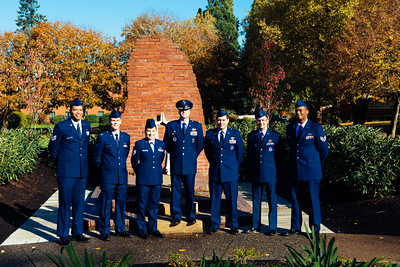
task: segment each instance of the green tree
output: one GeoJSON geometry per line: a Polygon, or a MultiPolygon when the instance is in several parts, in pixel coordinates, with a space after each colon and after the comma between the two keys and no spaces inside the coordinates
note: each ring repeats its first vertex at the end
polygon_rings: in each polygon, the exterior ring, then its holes
{"type": "Polygon", "coordinates": [[[28,31],[38,24],[43,21],[47,21],[46,16],[42,15],[37,12],[40,6],[37,0],[20,0],[19,3],[20,3],[20,7],[18,13],[18,17],[16,21],[16,25],[18,26],[20,31],[28,31]]]}
{"type": "Polygon", "coordinates": [[[251,10],[245,21],[246,41],[245,50],[247,62],[251,62],[257,54],[257,49],[260,45],[264,34],[272,38],[278,46],[276,55],[285,71],[293,92],[292,97],[300,97],[312,104],[317,110],[318,121],[322,121],[322,112],[325,108],[330,107],[335,100],[336,96],[330,89],[331,84],[327,83],[326,72],[321,63],[330,52],[333,44],[343,31],[347,21],[352,15],[352,0],[254,0],[251,10]]]}
{"type": "Polygon", "coordinates": [[[0,122],[3,129],[7,129],[9,117],[13,111],[19,111],[25,107],[24,101],[22,99],[18,86],[20,74],[21,58],[24,53],[27,42],[27,37],[23,34],[6,32],[0,36],[0,122]]]}
{"type": "MultiPolygon", "coordinates": [[[[41,68],[47,67],[40,71],[42,79],[38,86],[45,91],[49,89],[58,92],[55,94],[45,95],[47,100],[43,103],[42,107],[44,112],[49,112],[54,108],[61,106],[69,106],[70,101],[78,96],[82,101],[87,109],[96,105],[109,110],[115,108],[122,110],[127,96],[126,87],[125,73],[119,49],[113,39],[104,37],[101,33],[95,31],[78,28],[69,23],[53,23],[43,22],[32,29],[30,48],[40,50],[39,58],[44,58],[38,62],[33,56],[33,63],[41,63],[37,66],[41,68]],[[48,82],[44,83],[47,78],[48,82]],[[51,96],[50,99],[46,96],[51,96]]],[[[26,68],[27,71],[33,68],[26,68]]]]}
{"type": "MultiPolygon", "coordinates": [[[[243,71],[240,67],[239,60],[239,47],[238,38],[239,34],[238,29],[238,21],[233,12],[233,0],[207,0],[208,4],[204,13],[200,8],[198,14],[210,13],[215,19],[215,26],[223,41],[218,48],[214,50],[213,56],[220,69],[219,76],[219,82],[210,88],[213,93],[207,96],[213,96],[211,101],[215,104],[212,109],[226,108],[239,112],[243,112],[246,108],[246,93],[248,90],[243,90],[242,75],[243,71]],[[243,100],[238,103],[237,99],[243,100]]],[[[209,99],[203,97],[203,102],[209,101],[209,99]]]]}
{"type": "MultiPolygon", "coordinates": [[[[239,46],[238,39],[239,35],[238,28],[238,20],[235,16],[233,12],[233,0],[208,0],[208,5],[206,8],[205,12],[209,12],[215,19],[216,17],[215,25],[218,30],[220,35],[226,43],[230,45],[235,51],[239,51],[239,46]]],[[[198,11],[201,13],[201,10],[198,11]]]]}
{"type": "Polygon", "coordinates": [[[354,10],[355,15],[349,22],[346,30],[337,41],[331,55],[327,58],[325,68],[329,71],[330,79],[332,83],[336,81],[336,94],[343,96],[343,100],[351,102],[358,112],[354,114],[354,123],[363,124],[366,119],[366,113],[369,101],[373,99],[379,101],[393,101],[397,104],[394,107],[391,128],[391,133],[394,138],[396,130],[397,119],[399,115],[400,103],[400,36],[399,28],[400,16],[398,12],[400,5],[400,0],[386,0],[382,1],[364,0],[355,4],[354,10]]]}

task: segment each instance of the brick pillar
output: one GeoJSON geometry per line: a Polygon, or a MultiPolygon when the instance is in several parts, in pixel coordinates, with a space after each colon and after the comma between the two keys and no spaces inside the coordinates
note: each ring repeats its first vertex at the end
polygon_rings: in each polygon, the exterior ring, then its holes
{"type": "MultiPolygon", "coordinates": [[[[135,46],[131,53],[127,67],[127,82],[128,98],[125,110],[122,116],[123,121],[120,129],[130,134],[132,148],[137,140],[144,138],[145,119],[152,118],[157,121],[157,116],[164,112],[166,121],[171,121],[179,118],[178,111],[175,106],[176,102],[181,99],[189,99],[193,104],[190,119],[202,123],[204,134],[206,129],[205,128],[201,97],[198,89],[195,75],[186,55],[179,48],[179,46],[159,36],[145,36],[135,42],[135,46]]],[[[196,191],[208,191],[208,162],[203,151],[198,158],[198,172],[196,176],[196,191]]],[[[159,139],[163,139],[165,128],[164,126],[159,126],[159,139]]],[[[130,166],[130,155],[128,161],[130,166]]]]}

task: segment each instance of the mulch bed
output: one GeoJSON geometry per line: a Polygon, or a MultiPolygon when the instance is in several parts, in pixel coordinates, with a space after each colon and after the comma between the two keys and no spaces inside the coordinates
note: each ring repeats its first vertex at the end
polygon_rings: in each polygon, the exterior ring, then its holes
{"type": "MultiPolygon", "coordinates": [[[[355,199],[352,194],[347,193],[345,189],[339,186],[328,186],[321,188],[321,205],[323,220],[323,224],[335,232],[342,233],[367,234],[400,235],[400,196],[393,196],[382,199],[371,200],[355,199]]],[[[17,181],[13,181],[6,185],[0,186],[0,230],[0,243],[2,243],[8,236],[22,225],[57,189],[57,182],[55,173],[55,169],[49,168],[45,160],[39,158],[37,168],[31,173],[23,176],[17,181]]]]}

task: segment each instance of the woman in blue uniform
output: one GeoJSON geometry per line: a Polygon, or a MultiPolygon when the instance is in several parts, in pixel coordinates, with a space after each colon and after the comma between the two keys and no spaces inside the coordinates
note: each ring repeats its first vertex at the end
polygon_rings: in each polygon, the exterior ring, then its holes
{"type": "Polygon", "coordinates": [[[149,234],[158,237],[165,237],[157,228],[157,216],[159,204],[162,183],[163,181],[163,170],[162,165],[165,155],[165,142],[155,138],[157,133],[156,125],[154,119],[149,119],[146,121],[145,132],[145,138],[136,142],[132,152],[131,163],[136,175],[136,185],[138,196],[138,206],[137,221],[139,232],[138,237],[145,239],[149,239],[149,234]],[[145,219],[145,213],[147,207],[148,215],[149,225],[147,230],[145,219]]]}

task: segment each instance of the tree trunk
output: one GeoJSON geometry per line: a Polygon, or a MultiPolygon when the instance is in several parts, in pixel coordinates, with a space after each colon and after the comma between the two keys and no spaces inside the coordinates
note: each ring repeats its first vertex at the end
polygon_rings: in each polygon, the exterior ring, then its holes
{"type": "Polygon", "coordinates": [[[316,112],[316,121],[318,124],[322,124],[323,122],[323,118],[322,116],[323,110],[321,106],[319,106],[317,111],[316,112]]]}
{"type": "Polygon", "coordinates": [[[335,101],[332,106],[331,112],[331,116],[330,125],[339,126],[339,119],[340,107],[340,103],[339,101],[335,101]]]}
{"type": "Polygon", "coordinates": [[[399,116],[400,108],[400,94],[398,95],[396,95],[395,102],[393,108],[391,123],[390,127],[391,131],[391,134],[392,138],[395,138],[397,125],[398,120],[399,116]]]}
{"type": "Polygon", "coordinates": [[[366,121],[366,116],[368,109],[368,105],[371,100],[371,98],[358,98],[355,103],[353,102],[351,103],[352,109],[353,119],[353,123],[354,125],[359,124],[364,124],[366,121]]]}

